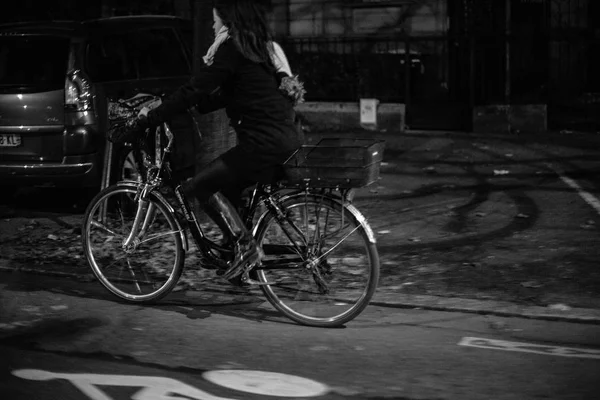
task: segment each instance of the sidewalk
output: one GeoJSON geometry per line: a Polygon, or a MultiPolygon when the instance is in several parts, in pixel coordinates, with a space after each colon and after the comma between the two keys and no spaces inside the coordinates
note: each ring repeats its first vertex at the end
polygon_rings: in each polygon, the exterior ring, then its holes
{"type": "MultiPolygon", "coordinates": [[[[596,227],[600,225],[597,213],[582,201],[565,218],[558,215],[563,205],[578,200],[558,178],[549,165],[559,166],[568,173],[595,172],[600,166],[600,139],[593,135],[571,135],[547,134],[540,142],[540,136],[503,136],[449,132],[420,132],[388,133],[357,132],[348,134],[357,137],[374,137],[387,140],[380,182],[357,191],[355,203],[368,219],[377,237],[383,275],[373,304],[395,307],[417,308],[593,323],[600,324],[600,276],[595,272],[599,246],[589,246],[600,236],[596,227]],[[576,259],[577,253],[586,255],[576,259]]],[[[12,218],[0,213],[0,239],[3,249],[0,258],[0,271],[21,271],[91,280],[92,276],[83,257],[77,232],[80,216],[64,215],[36,218],[21,216],[12,218]]],[[[211,290],[233,291],[230,287],[211,284],[211,290]]],[[[186,266],[194,265],[195,256],[192,250],[186,259],[186,266]]],[[[194,276],[206,279],[206,274],[194,269],[194,276]]],[[[324,135],[308,134],[309,143],[324,135]]]]}

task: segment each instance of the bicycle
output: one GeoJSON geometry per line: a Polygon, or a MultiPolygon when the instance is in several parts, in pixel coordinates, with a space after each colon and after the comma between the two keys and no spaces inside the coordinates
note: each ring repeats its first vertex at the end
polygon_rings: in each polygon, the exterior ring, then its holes
{"type": "MultiPolygon", "coordinates": [[[[379,258],[374,235],[366,219],[352,203],[353,187],[361,183],[346,177],[331,188],[321,176],[317,177],[323,187],[313,186],[314,178],[306,177],[306,164],[290,165],[289,178],[268,185],[258,184],[252,189],[247,203],[241,211],[243,219],[265,253],[263,261],[241,277],[242,282],[260,288],[268,301],[285,316],[300,324],[321,327],[335,327],[349,322],[361,313],[370,301],[376,290],[379,278],[379,258]]],[[[89,204],[82,222],[82,240],[86,258],[95,276],[108,291],[125,301],[135,303],[151,303],[160,300],[174,289],[183,271],[185,255],[189,250],[188,231],[200,254],[202,268],[224,271],[233,257],[232,249],[206,236],[178,181],[171,175],[169,157],[175,139],[167,122],[154,130],[154,160],[140,150],[147,141],[143,141],[134,147],[138,166],[145,176],[137,181],[121,181],[100,191],[89,204]]],[[[305,160],[307,154],[320,151],[310,146],[302,146],[303,154],[296,154],[295,158],[305,160]]],[[[378,162],[369,172],[371,181],[378,173],[378,162]]],[[[125,102],[121,106],[135,114],[135,110],[125,102]]],[[[324,151],[329,161],[331,152],[324,151]]]]}

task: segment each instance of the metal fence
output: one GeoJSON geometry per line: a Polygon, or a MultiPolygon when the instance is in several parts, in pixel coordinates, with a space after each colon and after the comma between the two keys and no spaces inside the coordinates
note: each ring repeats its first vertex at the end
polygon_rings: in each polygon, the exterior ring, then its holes
{"type": "Polygon", "coordinates": [[[558,129],[600,130],[600,63],[598,54],[600,54],[600,39],[586,35],[565,35],[551,38],[549,42],[548,93],[547,99],[551,120],[558,129]]]}
{"type": "Polygon", "coordinates": [[[583,32],[555,32],[546,34],[509,36],[504,34],[413,38],[290,38],[280,39],[294,69],[305,82],[308,101],[356,101],[362,97],[374,97],[383,102],[397,102],[409,105],[428,104],[467,104],[471,106],[490,104],[549,104],[549,126],[559,128],[575,125],[584,129],[593,128],[597,122],[600,108],[600,39],[583,32]],[[511,59],[507,68],[507,53],[511,59]]]}
{"type": "Polygon", "coordinates": [[[410,38],[343,38],[292,38],[282,39],[281,43],[286,52],[295,71],[300,74],[306,85],[308,99],[318,101],[354,101],[361,97],[375,97],[385,102],[401,102],[416,101],[421,99],[436,100],[450,96],[449,56],[449,41],[447,37],[431,37],[422,39],[410,38]]]}

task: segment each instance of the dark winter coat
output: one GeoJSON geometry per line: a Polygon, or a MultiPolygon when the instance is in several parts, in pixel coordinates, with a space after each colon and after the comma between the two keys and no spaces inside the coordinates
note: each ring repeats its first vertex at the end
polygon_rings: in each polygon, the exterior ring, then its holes
{"type": "Polygon", "coordinates": [[[167,120],[191,107],[196,106],[202,112],[208,112],[225,107],[238,138],[238,146],[223,156],[224,160],[233,167],[246,173],[250,179],[259,178],[261,171],[280,164],[300,146],[294,118],[295,116],[292,104],[278,89],[279,80],[273,69],[264,64],[253,62],[244,57],[230,38],[219,47],[210,66],[204,66],[190,81],[164,100],[162,105],[148,114],[149,123],[154,125],[167,120]]]}

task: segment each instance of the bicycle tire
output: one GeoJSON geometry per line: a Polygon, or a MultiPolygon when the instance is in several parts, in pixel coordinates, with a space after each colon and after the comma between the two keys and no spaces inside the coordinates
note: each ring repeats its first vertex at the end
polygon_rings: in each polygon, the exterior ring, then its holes
{"type": "Polygon", "coordinates": [[[107,290],[122,300],[134,303],[151,303],[159,300],[171,292],[176,285],[183,270],[185,255],[181,226],[177,221],[169,204],[154,192],[148,196],[148,203],[152,208],[145,209],[146,213],[153,209],[147,233],[133,249],[123,249],[123,240],[129,234],[137,206],[134,200],[137,190],[137,184],[117,184],[104,189],[95,196],[87,207],[82,223],[82,240],[85,256],[95,276],[107,290]],[[150,286],[151,291],[147,293],[142,292],[141,287],[150,286]],[[113,277],[113,270],[121,268],[117,276],[113,277]],[[129,276],[120,274],[124,268],[128,270],[129,276]],[[163,267],[162,262],[172,265],[170,269],[163,267]],[[156,256],[149,255],[150,251],[158,251],[156,256]],[[160,284],[155,283],[154,278],[162,280],[160,284]],[[135,293],[128,291],[130,287],[134,288],[135,293]]]}
{"type": "Polygon", "coordinates": [[[261,288],[265,296],[274,307],[289,318],[303,325],[322,327],[338,327],[354,319],[367,307],[377,288],[380,272],[379,257],[373,233],[366,220],[354,206],[330,197],[311,194],[296,194],[280,201],[280,206],[286,215],[285,220],[292,220],[305,238],[285,222],[286,230],[295,232],[290,239],[282,230],[281,219],[268,210],[256,224],[255,235],[265,254],[262,265],[255,270],[258,280],[264,284],[261,288]],[[292,251],[293,244],[301,244],[303,239],[308,244],[292,251]],[[322,260],[318,258],[329,250],[331,251],[322,260]],[[315,300],[322,300],[324,304],[315,305],[315,300]],[[331,233],[326,233],[329,225],[332,229],[331,233]],[[342,237],[333,236],[339,232],[342,237]],[[326,286],[330,293],[324,293],[326,286]],[[325,243],[331,237],[331,243],[325,243]],[[309,268],[311,260],[315,262],[309,268]],[[311,237],[318,239],[311,242],[311,237]]]}

